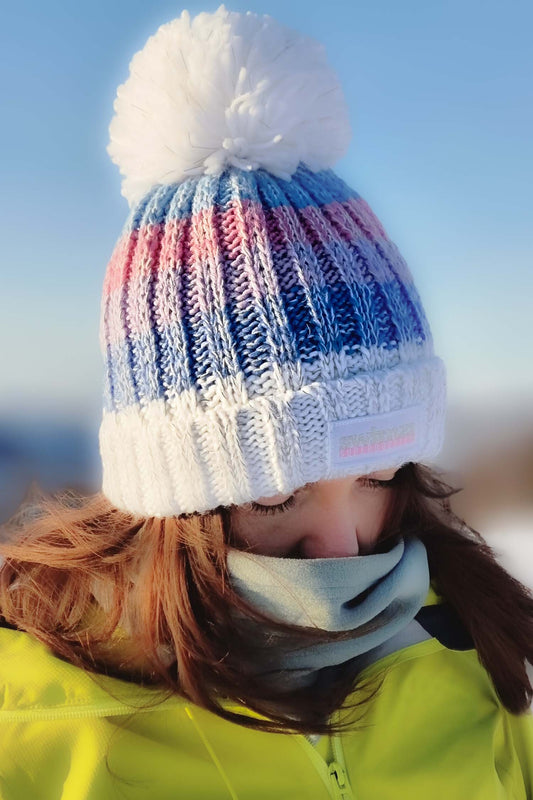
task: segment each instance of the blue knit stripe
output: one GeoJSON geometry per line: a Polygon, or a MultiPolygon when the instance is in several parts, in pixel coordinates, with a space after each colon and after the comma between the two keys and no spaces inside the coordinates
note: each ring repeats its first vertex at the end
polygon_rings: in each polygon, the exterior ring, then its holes
{"type": "MultiPolygon", "coordinates": [[[[235,339],[233,347],[238,359],[237,367],[228,359],[213,360],[213,349],[223,352],[223,342],[218,334],[214,310],[195,316],[193,331],[190,319],[161,328],[157,334],[161,356],[160,373],[156,381],[153,369],[153,332],[149,331],[107,348],[109,377],[113,385],[113,400],[106,406],[107,410],[116,410],[139,402],[143,404],[168,394],[175,395],[193,388],[202,391],[210,380],[235,376],[240,370],[247,385],[257,385],[261,375],[270,371],[273,362],[290,365],[295,357],[272,352],[265,342],[258,347],[255,309],[249,304],[237,314],[229,310],[230,329],[235,339]],[[135,353],[135,382],[131,382],[132,366],[131,351],[135,353]],[[211,340],[209,344],[205,331],[210,331],[211,340]]],[[[397,326],[402,332],[401,339],[392,340],[382,302],[391,308],[398,307],[403,302],[401,289],[396,282],[380,285],[378,296],[376,285],[371,283],[353,286],[361,307],[369,317],[379,320],[374,327],[356,328],[347,317],[339,329],[340,337],[327,349],[314,319],[301,313],[305,300],[302,285],[294,285],[284,298],[284,306],[296,357],[303,364],[315,364],[318,357],[344,351],[348,356],[375,347],[390,351],[396,349],[403,343],[423,344],[427,337],[419,334],[420,324],[416,319],[396,317],[397,326]]],[[[348,288],[339,283],[332,287],[310,286],[312,304],[318,306],[326,301],[346,307],[348,288]]],[[[267,313],[274,314],[270,299],[264,298],[267,313]]]]}
{"type": "Polygon", "coordinates": [[[296,209],[303,208],[310,204],[317,206],[333,202],[343,202],[351,198],[356,199],[361,196],[343,181],[331,170],[324,170],[314,173],[302,162],[290,181],[275,177],[266,171],[261,169],[251,173],[234,168],[225,170],[221,175],[196,176],[182,182],[165,186],[155,185],[130,212],[123,228],[123,234],[138,229],[145,223],[159,224],[172,220],[186,218],[192,214],[192,201],[195,197],[195,213],[210,208],[209,199],[213,192],[217,192],[228,201],[233,199],[257,201],[258,197],[256,184],[262,191],[267,207],[274,208],[283,203],[282,196],[288,196],[301,180],[303,185],[316,187],[315,200],[311,200],[309,195],[296,194],[295,199],[291,201],[296,209]],[[272,194],[267,188],[272,185],[272,180],[276,182],[282,194],[272,194]],[[145,212],[149,205],[153,210],[148,218],[145,212]]]}

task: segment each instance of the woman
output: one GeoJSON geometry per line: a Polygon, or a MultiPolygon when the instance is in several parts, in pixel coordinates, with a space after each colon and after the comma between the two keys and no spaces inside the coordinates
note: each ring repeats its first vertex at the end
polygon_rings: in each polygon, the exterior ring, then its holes
{"type": "Polygon", "coordinates": [[[102,494],[86,498],[71,494],[29,502],[7,527],[0,573],[0,682],[4,694],[0,717],[0,797],[53,800],[128,798],[357,798],[373,800],[403,797],[524,798],[533,797],[533,694],[525,663],[533,660],[533,600],[527,589],[504,571],[480,536],[452,514],[448,500],[454,490],[423,462],[439,453],[444,430],[445,373],[408,267],[367,204],[330,169],[349,145],[348,111],[320,46],[265,17],[232,13],[221,6],[215,13],[181,17],[160,28],[130,64],[130,77],[117,93],[109,153],[122,170],[131,213],[108,266],[103,294],[101,340],[107,367],[105,409],[99,438],[104,471],[102,494]]]}

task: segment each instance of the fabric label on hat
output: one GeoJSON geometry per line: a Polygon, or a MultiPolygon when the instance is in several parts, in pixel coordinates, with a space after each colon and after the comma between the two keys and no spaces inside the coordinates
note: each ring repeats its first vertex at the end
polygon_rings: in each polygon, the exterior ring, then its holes
{"type": "Polygon", "coordinates": [[[388,413],[329,422],[330,460],[331,466],[351,465],[372,460],[381,461],[386,454],[407,460],[409,455],[419,448],[419,439],[424,410],[422,404],[388,413]]]}

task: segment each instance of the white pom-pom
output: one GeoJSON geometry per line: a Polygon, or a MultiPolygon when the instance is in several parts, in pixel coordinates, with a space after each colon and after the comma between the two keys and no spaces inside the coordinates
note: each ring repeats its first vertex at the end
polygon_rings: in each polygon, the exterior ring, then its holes
{"type": "Polygon", "coordinates": [[[267,15],[230,12],[222,5],[213,13],[202,12],[191,20],[189,13],[184,10],[180,17],[160,27],[131,61],[129,78],[117,90],[107,151],[123,175],[122,192],[132,207],[154,185],[178,182],[194,175],[219,173],[229,164],[248,170],[261,168],[288,180],[302,160],[313,171],[331,167],[347,150],[351,136],[347,107],[337,77],[327,62],[324,47],[316,41],[286,28],[267,15]]]}

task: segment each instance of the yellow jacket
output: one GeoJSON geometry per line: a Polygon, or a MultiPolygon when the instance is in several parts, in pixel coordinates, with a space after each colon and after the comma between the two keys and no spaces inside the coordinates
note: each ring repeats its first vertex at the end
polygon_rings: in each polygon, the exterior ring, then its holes
{"type": "MultiPolygon", "coordinates": [[[[262,733],[228,722],[177,697],[136,712],[131,708],[154,700],[154,691],[101,675],[97,680],[111,691],[111,695],[87,673],[53,656],[48,649],[26,633],[5,628],[0,630],[0,800],[210,800],[329,800],[533,800],[533,714],[513,716],[504,709],[474,649],[453,650],[434,637],[397,650],[364,668],[361,678],[387,671],[381,691],[368,705],[364,730],[349,732],[338,738],[323,737],[315,747],[305,736],[262,733]]],[[[425,606],[441,603],[431,589],[425,606]]]]}

